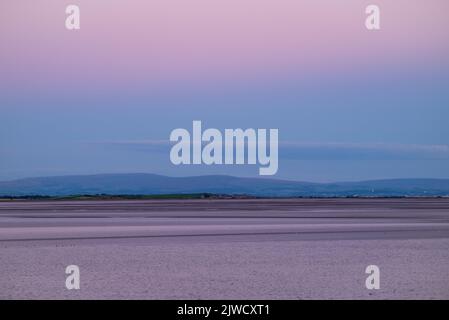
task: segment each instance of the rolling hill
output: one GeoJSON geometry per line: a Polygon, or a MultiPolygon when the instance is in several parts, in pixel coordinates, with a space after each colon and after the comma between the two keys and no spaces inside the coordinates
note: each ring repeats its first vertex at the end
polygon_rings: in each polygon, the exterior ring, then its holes
{"type": "Polygon", "coordinates": [[[53,196],[86,195],[106,194],[111,195],[136,195],[185,194],[202,193],[280,197],[332,197],[367,196],[449,196],[449,179],[396,179],[353,182],[316,183],[259,178],[245,178],[221,175],[185,177],[172,177],[143,173],[134,173],[132,174],[114,174],[80,175],[28,178],[0,182],[0,196],[21,196],[32,195],[53,196]]]}

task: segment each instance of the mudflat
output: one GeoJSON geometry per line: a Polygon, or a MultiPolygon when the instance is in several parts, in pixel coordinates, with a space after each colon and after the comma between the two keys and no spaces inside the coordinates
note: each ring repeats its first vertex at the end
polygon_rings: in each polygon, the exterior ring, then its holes
{"type": "Polygon", "coordinates": [[[237,199],[94,201],[24,201],[0,202],[0,299],[49,298],[91,299],[95,298],[116,299],[330,299],[334,298],[377,299],[381,298],[402,299],[449,299],[449,198],[402,198],[398,199],[237,199]],[[372,264],[379,266],[381,273],[381,290],[367,290],[365,286],[365,267],[372,264]],[[75,264],[80,267],[81,289],[68,291],[65,287],[65,266],[75,264]]]}

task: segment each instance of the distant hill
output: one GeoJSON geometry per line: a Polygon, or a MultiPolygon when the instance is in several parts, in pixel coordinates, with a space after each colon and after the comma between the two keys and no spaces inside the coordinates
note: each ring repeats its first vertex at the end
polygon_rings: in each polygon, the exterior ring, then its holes
{"type": "Polygon", "coordinates": [[[201,193],[281,197],[332,197],[367,196],[449,196],[449,179],[396,179],[353,182],[323,183],[315,183],[259,178],[244,178],[220,175],[185,177],[171,177],[152,174],[136,173],[134,174],[109,174],[64,176],[29,178],[0,182],[0,196],[16,196],[33,195],[56,196],[105,194],[112,195],[141,195],[194,194],[201,193]]]}

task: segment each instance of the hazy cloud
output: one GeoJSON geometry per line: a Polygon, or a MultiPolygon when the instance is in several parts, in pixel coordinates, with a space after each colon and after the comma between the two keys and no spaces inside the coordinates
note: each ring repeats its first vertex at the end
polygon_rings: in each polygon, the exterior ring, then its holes
{"type": "MultiPolygon", "coordinates": [[[[324,142],[307,142],[281,141],[279,144],[279,153],[281,158],[289,159],[308,160],[342,160],[346,159],[351,160],[410,160],[436,160],[449,159],[449,145],[443,145],[405,144],[378,143],[346,143],[324,142]]],[[[166,152],[168,153],[172,144],[167,140],[116,140],[114,141],[100,141],[95,143],[112,146],[125,148],[130,150],[149,152],[166,152]]]]}

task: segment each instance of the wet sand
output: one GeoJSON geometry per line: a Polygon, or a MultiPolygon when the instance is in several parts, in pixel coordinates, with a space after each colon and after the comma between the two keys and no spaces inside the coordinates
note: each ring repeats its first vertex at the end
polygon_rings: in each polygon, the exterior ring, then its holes
{"type": "Polygon", "coordinates": [[[283,200],[182,200],[112,201],[0,202],[0,299],[48,298],[90,299],[94,298],[147,299],[375,299],[449,299],[449,199],[287,199],[283,200]],[[81,272],[81,289],[68,291],[65,287],[65,267],[70,264],[79,265],[81,272]],[[379,265],[381,272],[381,290],[367,290],[365,286],[365,267],[371,264],[379,265]]]}

